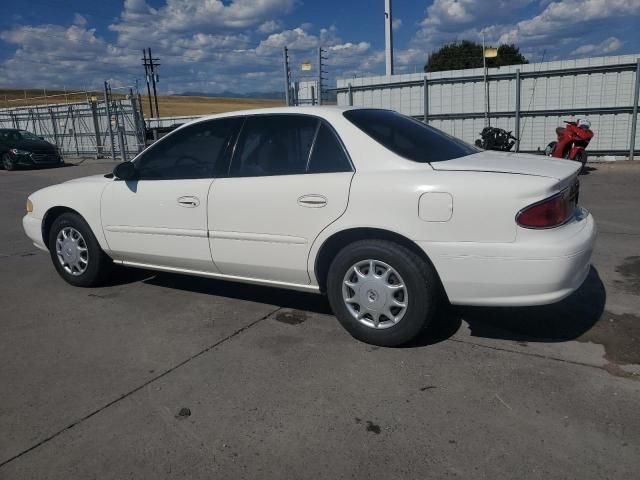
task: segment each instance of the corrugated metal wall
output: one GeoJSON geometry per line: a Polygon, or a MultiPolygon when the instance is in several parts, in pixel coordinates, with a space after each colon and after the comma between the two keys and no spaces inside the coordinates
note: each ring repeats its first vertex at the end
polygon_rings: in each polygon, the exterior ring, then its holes
{"type": "MultiPolygon", "coordinates": [[[[515,73],[518,68],[521,74],[520,112],[521,150],[532,151],[545,146],[554,136],[555,128],[576,113],[576,117],[586,117],[591,121],[595,136],[588,149],[593,152],[618,152],[629,149],[632,121],[631,113],[636,75],[635,67],[639,54],[548,62],[489,69],[489,90],[491,125],[515,131],[516,85],[515,73]],[[606,65],[612,71],[604,71],[606,65]]],[[[471,143],[477,139],[484,125],[484,85],[482,79],[483,69],[476,69],[361,78],[339,79],[336,86],[338,105],[348,106],[351,98],[354,106],[388,108],[421,118],[424,114],[424,77],[428,78],[428,116],[430,124],[471,143]]],[[[640,135],[636,135],[636,151],[640,148],[640,135]]]]}

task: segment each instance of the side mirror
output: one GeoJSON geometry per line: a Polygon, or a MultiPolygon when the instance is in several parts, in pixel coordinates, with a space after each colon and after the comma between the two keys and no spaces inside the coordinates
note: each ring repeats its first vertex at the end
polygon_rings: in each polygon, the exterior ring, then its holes
{"type": "Polygon", "coordinates": [[[134,164],[131,162],[123,162],[115,167],[113,171],[115,178],[126,181],[135,180],[137,179],[137,173],[134,164]]]}

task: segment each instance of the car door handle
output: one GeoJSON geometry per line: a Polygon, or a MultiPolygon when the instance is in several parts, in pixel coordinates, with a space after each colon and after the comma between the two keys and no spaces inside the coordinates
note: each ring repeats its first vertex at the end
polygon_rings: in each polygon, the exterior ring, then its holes
{"type": "Polygon", "coordinates": [[[178,204],[181,206],[188,208],[194,208],[200,205],[200,202],[198,198],[193,196],[182,196],[177,199],[178,204]]]}
{"type": "Polygon", "coordinates": [[[321,195],[315,194],[309,194],[301,196],[297,199],[297,203],[301,206],[311,208],[319,208],[323,207],[327,205],[327,198],[321,195]]]}

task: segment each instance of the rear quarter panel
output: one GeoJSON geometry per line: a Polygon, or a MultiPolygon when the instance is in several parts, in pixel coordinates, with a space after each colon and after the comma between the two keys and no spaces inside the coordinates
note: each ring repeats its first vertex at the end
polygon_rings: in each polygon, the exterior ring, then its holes
{"type": "Polygon", "coordinates": [[[418,242],[455,242],[502,243],[515,242],[518,228],[515,222],[515,216],[519,210],[558,191],[560,185],[558,180],[546,177],[486,172],[454,172],[433,170],[427,165],[416,164],[411,170],[381,170],[357,172],[353,179],[347,210],[339,219],[324,230],[315,241],[310,253],[309,271],[313,272],[316,255],[324,242],[335,233],[352,228],[365,227],[382,229],[397,233],[418,242]],[[418,209],[420,196],[428,192],[448,192],[452,198],[452,214],[448,221],[426,221],[420,218],[418,209]]]}

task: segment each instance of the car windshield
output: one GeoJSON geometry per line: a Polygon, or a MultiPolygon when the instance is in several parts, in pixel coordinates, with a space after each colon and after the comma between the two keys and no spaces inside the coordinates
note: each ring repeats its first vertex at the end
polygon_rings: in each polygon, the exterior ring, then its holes
{"type": "Polygon", "coordinates": [[[375,109],[356,109],[344,112],[344,116],[352,123],[382,145],[397,154],[412,161],[426,163],[444,161],[469,155],[479,152],[478,148],[460,140],[410,117],[389,110],[375,109]]]}
{"type": "Polygon", "coordinates": [[[17,132],[20,137],[20,139],[25,140],[39,140],[38,136],[28,131],[22,130],[21,130],[17,132]]]}
{"type": "Polygon", "coordinates": [[[21,130],[5,130],[0,132],[0,137],[6,140],[16,141],[25,140],[39,140],[39,137],[32,133],[27,131],[21,130]]]}

